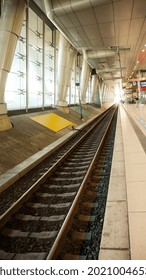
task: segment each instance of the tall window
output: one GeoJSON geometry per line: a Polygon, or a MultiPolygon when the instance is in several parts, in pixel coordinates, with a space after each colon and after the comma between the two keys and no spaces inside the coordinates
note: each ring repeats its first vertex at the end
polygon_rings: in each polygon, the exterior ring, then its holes
{"type": "Polygon", "coordinates": [[[27,25],[26,22],[26,17],[24,20],[20,36],[18,40],[16,49],[11,70],[8,76],[5,93],[5,101],[7,105],[8,110],[21,109],[38,108],[43,108],[54,104],[54,49],[52,39],[52,30],[48,26],[33,10],[29,8],[29,15],[27,25]],[[26,78],[26,60],[28,60],[28,81],[26,78]],[[28,43],[28,56],[26,59],[26,49],[28,43]],[[28,26],[28,35],[26,39],[26,26],[28,26]],[[26,88],[28,88],[28,93],[26,92],[26,88]]]}
{"type": "Polygon", "coordinates": [[[42,56],[43,50],[43,28],[42,21],[30,8],[29,10],[29,36],[28,40],[29,44],[29,84],[28,88],[29,92],[28,101],[28,107],[30,108],[35,107],[42,107],[43,103],[43,99],[42,94],[43,94],[42,89],[42,78],[43,80],[42,73],[42,67],[43,67],[42,63],[42,59],[43,55],[42,56]]]}
{"type": "Polygon", "coordinates": [[[26,106],[26,20],[24,19],[20,37],[19,37],[12,65],[11,70],[11,71],[8,76],[5,92],[5,100],[7,104],[8,109],[24,109],[26,106]]]}
{"type": "Polygon", "coordinates": [[[52,32],[48,26],[46,24],[45,29],[45,63],[44,68],[45,66],[44,75],[44,94],[45,94],[44,98],[45,106],[56,104],[54,104],[54,49],[52,39],[52,32]]]}
{"type": "Polygon", "coordinates": [[[75,86],[76,84],[75,92],[74,101],[75,99],[75,104],[79,104],[80,102],[81,97],[80,96],[80,73],[81,71],[80,66],[78,62],[78,57],[76,62],[75,77],[75,86]]]}

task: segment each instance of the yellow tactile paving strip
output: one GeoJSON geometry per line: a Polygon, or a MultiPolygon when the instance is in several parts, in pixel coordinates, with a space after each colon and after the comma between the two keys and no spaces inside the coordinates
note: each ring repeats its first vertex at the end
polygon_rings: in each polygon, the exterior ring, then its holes
{"type": "Polygon", "coordinates": [[[74,123],[71,122],[61,117],[56,114],[52,113],[53,114],[47,114],[38,116],[31,118],[33,120],[55,132],[57,132],[61,130],[66,127],[70,126],[74,126],[74,123]]]}

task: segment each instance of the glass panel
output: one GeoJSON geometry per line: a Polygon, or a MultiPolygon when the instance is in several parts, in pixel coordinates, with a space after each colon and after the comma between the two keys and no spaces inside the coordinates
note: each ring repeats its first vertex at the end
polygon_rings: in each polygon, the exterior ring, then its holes
{"type": "Polygon", "coordinates": [[[29,78],[28,84],[29,92],[29,96],[28,100],[29,100],[28,108],[31,108],[42,107],[42,100],[43,102],[42,95],[42,61],[43,55],[42,57],[43,45],[43,23],[41,19],[30,9],[29,10],[29,40],[28,38],[29,44],[29,78]]]}
{"type": "Polygon", "coordinates": [[[91,93],[91,80],[89,77],[88,84],[86,95],[86,103],[90,103],[91,93]]]}
{"type": "Polygon", "coordinates": [[[45,85],[44,90],[44,105],[47,106],[53,106],[54,104],[54,49],[52,45],[52,31],[46,24],[45,26],[45,57],[44,68],[45,66],[44,73],[44,81],[45,85]]]}
{"type": "MultiPolygon", "coordinates": [[[[43,20],[36,15],[34,11],[29,8],[29,27],[28,40],[29,44],[28,53],[29,64],[28,89],[28,108],[34,108],[43,106],[43,94],[44,96],[44,106],[54,105],[54,48],[52,42],[52,30],[45,24],[45,45],[43,50],[43,20]],[[44,78],[43,75],[43,53],[44,51],[44,78]],[[43,90],[43,77],[44,79],[44,93],[43,90]]],[[[26,18],[24,20],[20,36],[17,44],[12,66],[8,78],[5,93],[5,101],[7,104],[8,110],[19,109],[26,109],[26,18]]]]}
{"type": "Polygon", "coordinates": [[[72,71],[71,82],[71,93],[70,100],[70,104],[75,104],[76,103],[75,96],[76,91],[75,82],[76,84],[75,79],[75,70],[72,71]]]}
{"type": "Polygon", "coordinates": [[[24,19],[22,28],[20,36],[18,40],[14,57],[11,69],[11,71],[8,75],[8,77],[5,92],[5,101],[7,105],[8,110],[21,109],[27,108],[26,107],[26,57],[26,20],[24,19]]]}

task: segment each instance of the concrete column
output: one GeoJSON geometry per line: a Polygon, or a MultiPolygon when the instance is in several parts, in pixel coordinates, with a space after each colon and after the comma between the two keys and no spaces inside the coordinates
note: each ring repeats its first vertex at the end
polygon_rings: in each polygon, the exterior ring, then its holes
{"type": "Polygon", "coordinates": [[[69,57],[67,67],[66,83],[66,86],[62,96],[63,101],[64,100],[66,100],[67,93],[69,86],[70,88],[71,80],[71,75],[72,73],[75,60],[75,58],[76,54],[74,50],[70,48],[69,53],[69,57]]]}
{"type": "Polygon", "coordinates": [[[69,49],[70,45],[63,35],[60,32],[59,42],[58,51],[58,55],[57,72],[57,94],[58,102],[57,102],[59,106],[67,106],[67,102],[65,99],[64,101],[66,85],[67,78],[67,66],[69,58],[69,49]]]}
{"type": "Polygon", "coordinates": [[[103,87],[104,85],[102,80],[100,78],[99,80],[99,93],[101,104],[103,103],[103,87]]]}
{"type": "Polygon", "coordinates": [[[80,91],[82,93],[80,94],[81,102],[82,104],[86,104],[86,95],[89,79],[90,67],[84,58],[83,56],[82,68],[81,73],[80,91]]]}
{"type": "Polygon", "coordinates": [[[104,102],[106,102],[108,98],[107,97],[107,86],[105,84],[104,89],[104,102]]]}
{"type": "Polygon", "coordinates": [[[104,103],[105,100],[105,84],[103,82],[102,87],[101,93],[102,95],[102,99],[104,103]]]}
{"type": "Polygon", "coordinates": [[[71,82],[71,75],[75,59],[76,52],[73,50],[70,44],[62,34],[60,32],[59,44],[58,57],[57,76],[57,93],[58,101],[57,103],[59,107],[63,109],[63,111],[68,112],[67,108],[67,104],[68,105],[66,100],[67,92],[71,82]]]}
{"type": "Polygon", "coordinates": [[[91,96],[92,102],[94,102],[96,91],[98,82],[97,77],[97,75],[92,75],[91,88],[91,94],[92,98],[91,96]]]}
{"type": "Polygon", "coordinates": [[[92,100],[97,106],[101,107],[101,99],[99,89],[99,81],[97,75],[95,75],[91,78],[93,79],[92,82],[92,100]]]}
{"type": "Polygon", "coordinates": [[[12,126],[10,121],[7,116],[7,107],[4,101],[4,95],[7,78],[9,72],[11,67],[14,55],[18,37],[20,34],[24,17],[24,14],[26,5],[26,1],[24,0],[8,0],[2,2],[2,11],[0,19],[0,74],[0,123],[1,123],[0,127],[0,131],[10,129],[12,126]]]}

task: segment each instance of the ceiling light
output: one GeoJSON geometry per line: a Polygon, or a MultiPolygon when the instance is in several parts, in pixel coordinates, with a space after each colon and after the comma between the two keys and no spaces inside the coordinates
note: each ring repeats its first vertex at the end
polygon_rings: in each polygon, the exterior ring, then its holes
{"type": "Polygon", "coordinates": [[[139,61],[136,62],[139,63],[139,61]]]}
{"type": "Polygon", "coordinates": [[[142,52],[146,51],[144,50],[143,48],[142,52]]]}

